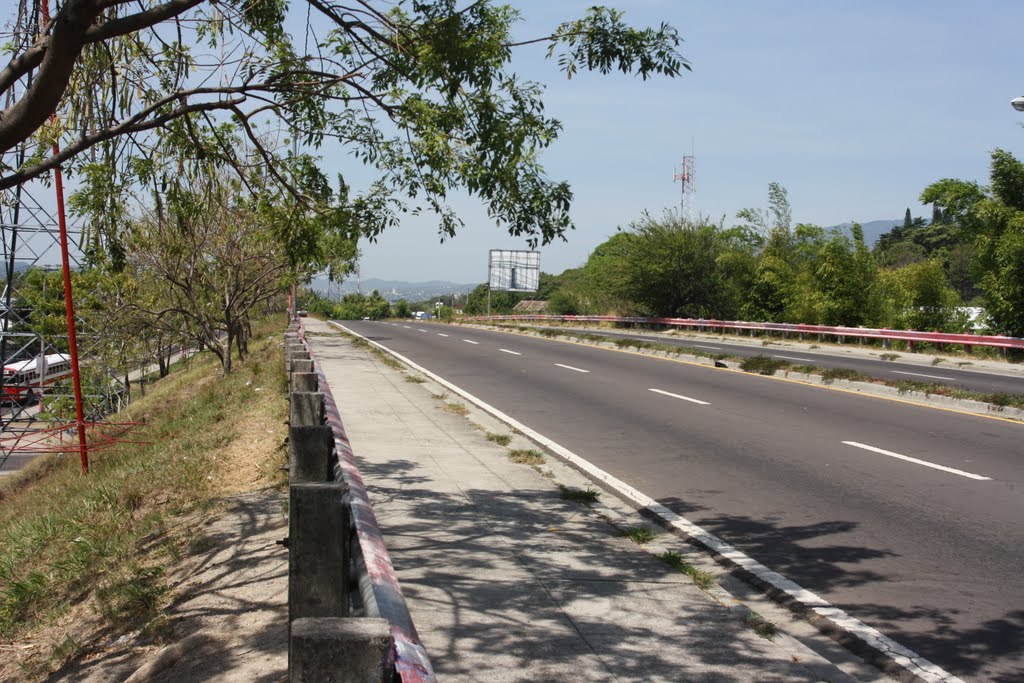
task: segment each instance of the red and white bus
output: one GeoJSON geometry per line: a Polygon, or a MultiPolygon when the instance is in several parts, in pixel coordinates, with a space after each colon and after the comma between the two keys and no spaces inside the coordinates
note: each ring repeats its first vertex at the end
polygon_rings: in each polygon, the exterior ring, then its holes
{"type": "Polygon", "coordinates": [[[42,388],[71,373],[70,355],[57,353],[41,356],[28,360],[10,363],[3,367],[3,395],[0,399],[5,402],[28,402],[41,396],[42,388]]]}

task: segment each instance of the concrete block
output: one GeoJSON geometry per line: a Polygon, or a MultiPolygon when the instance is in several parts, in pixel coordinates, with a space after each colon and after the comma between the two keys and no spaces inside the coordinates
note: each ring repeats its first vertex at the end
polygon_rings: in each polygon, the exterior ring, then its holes
{"type": "Polygon", "coordinates": [[[344,482],[318,483],[294,483],[289,488],[289,574],[288,597],[290,622],[302,618],[345,617],[350,615],[348,558],[349,510],[344,497],[349,488],[344,482]]]}
{"type": "Polygon", "coordinates": [[[318,378],[316,373],[312,372],[294,372],[290,374],[290,392],[314,392],[318,390],[318,378]]]}
{"type": "Polygon", "coordinates": [[[331,457],[333,453],[334,439],[330,426],[322,425],[292,425],[289,429],[289,470],[291,483],[316,483],[327,482],[332,478],[331,457]]]}
{"type": "Polygon", "coordinates": [[[289,424],[294,427],[301,426],[317,426],[325,423],[325,407],[323,394],[318,392],[294,392],[289,395],[289,424]]]}
{"type": "Polygon", "coordinates": [[[289,372],[293,373],[297,372],[301,372],[305,373],[314,372],[313,361],[308,359],[294,358],[290,360],[289,367],[289,372]]]}
{"type": "Polygon", "coordinates": [[[321,619],[299,619],[292,623],[290,643],[289,683],[376,683],[384,679],[384,665],[391,647],[391,638],[388,623],[383,619],[363,618],[340,619],[325,618],[321,619]]]}

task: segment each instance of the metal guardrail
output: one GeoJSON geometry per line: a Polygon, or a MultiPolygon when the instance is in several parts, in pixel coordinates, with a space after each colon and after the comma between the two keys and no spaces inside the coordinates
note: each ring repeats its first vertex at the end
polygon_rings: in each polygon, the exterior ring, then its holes
{"type": "MultiPolygon", "coordinates": [[[[296,470],[306,468],[319,478],[342,483],[344,487],[344,528],[338,530],[337,546],[344,548],[346,557],[345,580],[338,578],[339,583],[347,583],[344,616],[357,618],[334,621],[351,623],[384,621],[390,641],[383,667],[385,680],[407,683],[434,683],[436,678],[424,647],[421,643],[401,591],[335,401],[320,363],[305,341],[302,320],[286,336],[286,360],[289,364],[293,406],[305,414],[304,420],[324,425],[311,431],[290,433],[290,441],[317,436],[317,429],[327,431],[329,435],[318,433],[332,441],[329,461],[307,465],[292,459],[290,476],[305,476],[296,470]]],[[[362,643],[361,634],[342,643],[314,644],[324,649],[343,648],[359,650],[372,658],[373,648],[362,643]]],[[[297,649],[293,644],[290,659],[298,660],[297,649]]]]}
{"type": "Polygon", "coordinates": [[[711,319],[627,317],[608,316],[506,315],[502,316],[479,316],[462,319],[468,321],[494,322],[499,321],[532,321],[594,323],[614,323],[656,325],[685,328],[720,330],[743,330],[773,332],[786,334],[831,336],[841,338],[850,337],[866,339],[879,339],[884,342],[895,341],[905,341],[913,348],[914,343],[957,344],[967,347],[982,346],[1004,349],[1024,349],[1024,338],[1003,336],[929,332],[909,330],[895,330],[883,328],[841,327],[817,325],[736,321],[726,321],[711,319]]]}

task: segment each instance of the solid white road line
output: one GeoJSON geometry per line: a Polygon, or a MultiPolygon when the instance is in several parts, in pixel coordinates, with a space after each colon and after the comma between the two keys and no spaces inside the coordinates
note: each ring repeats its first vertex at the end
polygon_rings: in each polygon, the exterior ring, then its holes
{"type": "Polygon", "coordinates": [[[649,391],[663,395],[686,401],[701,405],[710,405],[710,403],[708,402],[677,394],[653,388],[649,388],[649,391]]]}
{"type": "Polygon", "coordinates": [[[890,661],[923,680],[956,683],[964,682],[876,629],[852,617],[815,594],[756,561],[709,532],[623,481],[604,471],[578,455],[480,399],[472,394],[383,345],[369,339],[338,323],[330,322],[335,326],[363,339],[501,420],[530,439],[545,446],[581,471],[619,493],[625,499],[633,502],[637,508],[646,509],[713,553],[750,572],[763,582],[788,595],[818,616],[865,643],[890,661]]]}
{"type": "Polygon", "coordinates": [[[951,381],[957,381],[953,378],[945,377],[919,373],[899,371],[891,371],[895,374],[914,376],[936,379],[951,381]]]}
{"type": "Polygon", "coordinates": [[[708,346],[706,345],[692,344],[693,347],[698,348],[713,350],[717,351],[721,350],[720,347],[708,346]]]}
{"type": "Polygon", "coordinates": [[[563,364],[556,363],[553,365],[566,369],[581,373],[588,373],[591,371],[563,364]]]}
{"type": "Polygon", "coordinates": [[[447,337],[450,335],[442,333],[437,333],[438,336],[447,337]]]}
{"type": "Polygon", "coordinates": [[[513,351],[502,348],[500,348],[499,351],[509,354],[520,356],[523,355],[519,352],[513,351]]]}
{"type": "Polygon", "coordinates": [[[809,363],[809,362],[814,362],[808,359],[778,355],[774,355],[773,357],[781,359],[791,360],[809,363]]]}
{"type": "Polygon", "coordinates": [[[855,447],[917,464],[972,479],[986,481],[991,480],[991,478],[953,468],[947,467],[926,461],[893,452],[856,442],[850,441],[842,441],[843,444],[855,447]]]}
{"type": "Polygon", "coordinates": [[[464,342],[475,345],[479,345],[479,342],[473,341],[474,340],[463,339],[464,342]]]}

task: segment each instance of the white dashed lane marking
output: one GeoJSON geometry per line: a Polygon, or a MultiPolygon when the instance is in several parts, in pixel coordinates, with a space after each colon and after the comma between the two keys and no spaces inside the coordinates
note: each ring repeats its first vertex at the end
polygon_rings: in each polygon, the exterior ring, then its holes
{"type": "Polygon", "coordinates": [[[502,348],[498,350],[500,351],[509,354],[520,356],[523,355],[519,352],[513,351],[502,348]]]}
{"type": "Polygon", "coordinates": [[[662,390],[654,388],[649,388],[649,391],[681,400],[701,405],[710,405],[710,403],[705,401],[662,390]]]}
{"type": "Polygon", "coordinates": [[[438,333],[437,332],[438,336],[447,337],[450,335],[442,333],[438,333]]]}
{"type": "Polygon", "coordinates": [[[903,375],[923,377],[927,378],[944,380],[949,381],[957,381],[953,378],[919,373],[900,371],[891,371],[895,374],[899,374],[903,375]]]}
{"type": "Polygon", "coordinates": [[[989,481],[989,477],[984,476],[949,467],[944,466],[868,445],[851,441],[842,441],[843,444],[880,454],[949,473],[976,480],[989,481]]]}
{"type": "Polygon", "coordinates": [[[475,345],[479,345],[479,342],[467,339],[463,339],[464,342],[475,345]]]}
{"type": "Polygon", "coordinates": [[[588,373],[591,371],[571,366],[558,363],[554,363],[555,366],[581,373],[588,373]]]}

